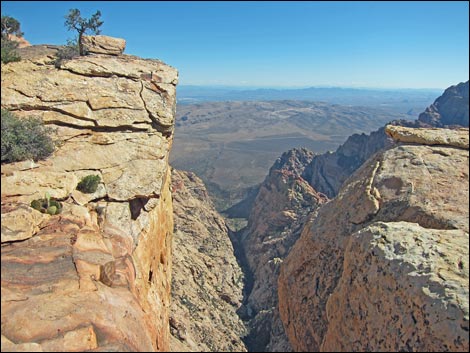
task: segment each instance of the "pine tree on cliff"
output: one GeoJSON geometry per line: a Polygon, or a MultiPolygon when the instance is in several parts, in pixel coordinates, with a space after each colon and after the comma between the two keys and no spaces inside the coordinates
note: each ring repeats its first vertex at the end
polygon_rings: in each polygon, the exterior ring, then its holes
{"type": "Polygon", "coordinates": [[[99,28],[104,22],[100,20],[101,12],[98,10],[90,19],[86,19],[82,18],[79,9],[70,9],[68,15],[64,17],[66,18],[65,25],[69,31],[72,30],[76,30],[78,33],[78,38],[79,52],[81,56],[86,55],[83,47],[82,40],[83,35],[89,30],[95,34],[100,34],[101,32],[99,28]]]}
{"type": "Polygon", "coordinates": [[[20,25],[19,21],[12,17],[1,15],[1,62],[4,63],[18,61],[21,59],[19,55],[16,51],[18,46],[18,42],[12,39],[12,37],[22,37],[23,33],[20,29],[20,25]]]}
{"type": "Polygon", "coordinates": [[[20,23],[15,18],[8,16],[2,16],[1,19],[1,38],[4,39],[10,39],[10,35],[14,35],[18,37],[22,37],[23,36],[23,32],[21,32],[20,27],[20,23]]]}

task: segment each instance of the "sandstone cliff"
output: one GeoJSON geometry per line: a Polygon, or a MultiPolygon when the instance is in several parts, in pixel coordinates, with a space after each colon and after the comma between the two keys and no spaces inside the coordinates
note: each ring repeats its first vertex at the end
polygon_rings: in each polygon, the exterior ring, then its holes
{"type": "Polygon", "coordinates": [[[249,320],[250,334],[246,341],[251,351],[292,351],[279,318],[277,291],[277,280],[281,264],[291,248],[298,238],[309,214],[317,208],[327,200],[326,196],[317,193],[301,176],[306,165],[310,163],[314,155],[305,149],[294,149],[285,153],[275,162],[261,186],[254,203],[247,227],[241,236],[241,241],[252,277],[252,287],[245,304],[245,315],[249,320]]]}
{"type": "Polygon", "coordinates": [[[87,350],[116,351],[165,351],[169,349],[169,324],[172,232],[173,224],[168,160],[172,139],[178,74],[175,69],[157,60],[146,60],[127,55],[92,55],[63,61],[57,69],[53,62],[57,47],[33,46],[20,50],[23,61],[2,66],[1,106],[21,116],[37,116],[56,129],[59,146],[49,159],[35,163],[25,162],[2,165],[1,176],[2,238],[1,259],[1,312],[2,350],[82,351],[87,350]],[[46,192],[63,202],[63,212],[53,216],[40,213],[29,206],[32,200],[44,197],[46,192]],[[102,181],[95,194],[84,194],[75,189],[81,178],[90,174],[99,175],[102,181]]]}
{"type": "Polygon", "coordinates": [[[224,220],[216,211],[210,200],[203,182],[194,173],[172,170],[172,188],[175,230],[173,241],[173,265],[171,314],[170,318],[172,351],[219,351],[246,351],[245,346],[241,339],[245,334],[245,326],[236,313],[242,301],[243,274],[237,263],[224,220]]]}
{"type": "Polygon", "coordinates": [[[368,160],[347,180],[336,198],[323,206],[307,225],[281,267],[279,279],[279,306],[281,317],[292,347],[299,351],[468,351],[469,345],[469,238],[469,226],[468,129],[456,130],[433,130],[396,127],[387,127],[386,131],[398,141],[390,149],[380,152],[368,160]]]}

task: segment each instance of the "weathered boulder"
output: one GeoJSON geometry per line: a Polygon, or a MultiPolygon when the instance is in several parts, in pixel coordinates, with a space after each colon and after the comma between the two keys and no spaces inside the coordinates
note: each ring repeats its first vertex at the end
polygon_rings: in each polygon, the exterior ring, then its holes
{"type": "Polygon", "coordinates": [[[12,207],[7,205],[2,204],[1,225],[1,241],[2,243],[10,241],[21,241],[30,238],[39,231],[39,226],[47,216],[46,215],[36,211],[28,205],[16,205],[12,207]]]}
{"type": "Polygon", "coordinates": [[[344,252],[343,274],[327,303],[326,311],[329,325],[320,350],[325,351],[464,351],[468,345],[468,294],[468,267],[469,263],[468,242],[468,233],[461,229],[429,229],[412,222],[376,222],[351,235],[344,252]],[[357,338],[369,338],[364,343],[357,338]]]}
{"type": "Polygon", "coordinates": [[[172,294],[170,323],[171,327],[171,351],[220,351],[247,351],[241,339],[245,334],[245,326],[236,313],[242,302],[243,275],[235,257],[234,252],[224,220],[216,211],[201,180],[194,173],[172,170],[172,187],[175,229],[173,240],[173,261],[172,294]]]}
{"type": "Polygon", "coordinates": [[[84,51],[88,53],[100,54],[115,55],[119,55],[123,53],[125,49],[126,44],[125,40],[121,38],[117,38],[103,35],[98,35],[90,36],[84,35],[82,38],[82,43],[84,51]]]}
{"type": "MultiPolygon", "coordinates": [[[[282,265],[279,280],[279,310],[290,342],[296,351],[405,351],[467,351],[469,347],[468,331],[469,313],[468,262],[469,206],[468,202],[469,184],[469,150],[451,145],[434,145],[400,142],[390,149],[380,152],[368,160],[347,180],[336,198],[323,206],[306,227],[282,265]]],[[[421,130],[415,130],[420,142],[435,140],[436,130],[421,130]]],[[[461,131],[442,131],[447,137],[438,141],[460,140],[461,131]],[[446,134],[456,134],[451,138],[446,134]]],[[[406,135],[414,134],[411,128],[406,135]]]]}
{"type": "Polygon", "coordinates": [[[386,134],[397,141],[409,143],[413,143],[427,145],[438,145],[458,147],[468,149],[469,147],[469,138],[468,129],[463,128],[458,130],[454,129],[434,128],[435,129],[427,128],[410,128],[398,126],[388,125],[385,128],[386,134]]]}
{"type": "Polygon", "coordinates": [[[145,60],[127,55],[113,56],[97,54],[65,61],[57,68],[54,64],[55,47],[34,46],[22,49],[26,54],[20,62],[2,65],[2,108],[10,110],[20,117],[38,116],[57,131],[53,137],[58,143],[53,155],[43,161],[2,164],[1,187],[2,219],[1,304],[2,350],[82,351],[87,350],[120,351],[168,351],[170,344],[169,322],[171,275],[171,251],[173,219],[168,159],[171,146],[176,96],[177,71],[158,60],[145,60]],[[51,216],[32,209],[29,203],[48,194],[62,202],[61,214],[51,216]],[[99,175],[101,181],[93,195],[76,190],[78,182],[87,175],[99,175]]]}

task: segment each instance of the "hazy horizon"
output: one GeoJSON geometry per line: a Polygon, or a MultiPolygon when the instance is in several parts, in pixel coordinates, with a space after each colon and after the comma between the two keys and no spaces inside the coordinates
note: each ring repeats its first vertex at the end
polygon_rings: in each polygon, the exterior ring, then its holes
{"type": "MultiPolygon", "coordinates": [[[[445,87],[428,87],[430,88],[422,87],[385,87],[351,86],[320,85],[287,86],[289,85],[281,86],[270,85],[265,86],[261,85],[245,86],[241,85],[207,84],[178,84],[178,88],[185,87],[185,88],[192,87],[196,87],[218,89],[250,90],[263,89],[276,89],[280,90],[301,89],[320,88],[343,89],[368,90],[387,91],[404,91],[408,90],[415,91],[438,91],[446,89],[451,86],[445,87]]],[[[451,85],[452,86],[465,81],[461,81],[451,85]]]]}

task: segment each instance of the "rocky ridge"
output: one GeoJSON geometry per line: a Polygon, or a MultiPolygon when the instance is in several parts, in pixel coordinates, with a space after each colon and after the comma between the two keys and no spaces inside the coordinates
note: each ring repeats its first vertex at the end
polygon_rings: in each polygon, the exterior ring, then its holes
{"type": "MultiPolygon", "coordinates": [[[[370,157],[381,149],[390,147],[391,141],[382,127],[368,135],[364,134],[352,134],[336,151],[317,155],[313,159],[311,163],[306,167],[302,177],[308,181],[316,190],[325,194],[331,198],[336,196],[345,180],[370,157]]],[[[416,121],[398,120],[390,121],[391,125],[410,127],[468,127],[469,123],[469,81],[447,88],[442,96],[438,97],[432,105],[425,110],[416,121]]]]}
{"type": "Polygon", "coordinates": [[[372,155],[378,151],[389,146],[391,142],[385,134],[383,127],[368,134],[353,134],[334,152],[329,152],[315,156],[311,162],[305,168],[302,177],[307,180],[312,187],[319,192],[323,193],[330,198],[335,197],[344,181],[372,155]]]}
{"type": "Polygon", "coordinates": [[[243,316],[249,320],[250,334],[247,338],[247,344],[251,351],[292,351],[279,317],[277,291],[277,280],[281,264],[300,235],[301,231],[311,212],[327,201],[327,197],[316,192],[301,176],[304,170],[305,166],[309,164],[314,156],[312,152],[305,149],[294,149],[285,153],[275,162],[261,186],[253,205],[247,228],[242,232],[240,241],[244,251],[252,277],[253,285],[246,300],[243,316]]]}
{"type": "Polygon", "coordinates": [[[170,323],[171,337],[171,350],[176,352],[187,351],[217,352],[226,351],[247,351],[241,338],[246,334],[245,326],[238,316],[237,311],[243,298],[243,274],[237,262],[224,220],[216,211],[201,180],[193,173],[172,169],[172,189],[175,229],[173,239],[173,268],[170,323]]]}
{"type": "Polygon", "coordinates": [[[171,265],[171,250],[173,223],[168,159],[172,142],[178,74],[175,69],[157,60],[146,60],[128,55],[95,54],[63,61],[58,68],[54,64],[56,46],[33,46],[19,50],[23,61],[2,65],[1,105],[21,117],[38,116],[55,129],[60,145],[51,157],[43,161],[13,163],[1,166],[1,205],[2,209],[1,304],[2,350],[66,351],[70,350],[165,351],[169,350],[169,324],[171,265]],[[46,193],[62,202],[63,212],[53,216],[40,213],[29,206],[32,200],[44,197],[46,193]],[[81,178],[90,174],[99,175],[102,181],[94,194],[84,194],[75,189],[81,178]]]}
{"type": "Polygon", "coordinates": [[[386,131],[392,136],[407,136],[407,142],[397,142],[389,149],[378,153],[363,164],[344,184],[336,198],[322,206],[307,226],[282,265],[279,278],[279,310],[290,342],[296,351],[402,351],[467,351],[469,322],[468,287],[469,274],[468,259],[468,220],[469,216],[468,191],[468,129],[442,131],[387,126],[386,131]],[[459,142],[459,148],[443,139],[436,145],[436,134],[444,134],[459,142]]]}
{"type": "Polygon", "coordinates": [[[458,126],[469,127],[469,80],[450,87],[446,89],[442,95],[436,99],[434,103],[421,113],[418,119],[419,121],[437,127],[458,126]]]}
{"type": "MultiPolygon", "coordinates": [[[[249,227],[241,235],[250,269],[255,273],[253,287],[258,289],[249,294],[246,307],[251,313],[250,327],[251,331],[249,338],[253,338],[252,342],[248,341],[249,345],[256,341],[255,350],[265,350],[270,351],[296,349],[320,349],[320,345],[315,346],[310,344],[302,346],[295,343],[290,347],[282,325],[277,325],[279,318],[277,307],[278,295],[275,290],[280,267],[285,266],[278,258],[279,268],[269,268],[262,265],[268,263],[272,253],[278,251],[276,243],[271,244],[271,237],[280,240],[289,234],[289,230],[276,229],[270,226],[276,218],[274,210],[290,209],[291,201],[278,197],[278,188],[270,186],[272,171],[288,160],[287,156],[298,155],[300,151],[293,150],[285,154],[273,167],[262,188],[264,192],[251,211],[249,227]],[[268,309],[273,302],[277,304],[268,309]]],[[[392,148],[398,141],[402,143],[454,147],[468,149],[468,130],[453,130],[434,128],[429,124],[421,121],[407,121],[399,120],[368,135],[353,134],[336,152],[317,155],[303,150],[304,158],[291,158],[298,178],[308,181],[313,191],[319,190],[331,197],[336,196],[344,182],[367,160],[379,151],[392,148]],[[423,130],[418,127],[429,127],[423,130]]],[[[309,227],[306,222],[309,218],[304,216],[300,224],[293,222],[290,230],[297,235],[293,239],[298,239],[301,231],[307,232],[309,227]]],[[[297,335],[295,339],[299,341],[312,340],[310,331],[300,333],[291,328],[290,335],[297,335]]],[[[367,203],[358,205],[348,213],[363,219],[363,208],[369,207],[367,203]]],[[[318,315],[302,307],[303,319],[307,321],[307,316],[314,317],[318,315]]],[[[297,194],[293,185],[286,185],[288,192],[301,200],[301,195],[297,194]]],[[[315,212],[320,204],[310,208],[310,218],[315,219],[315,212]]],[[[311,265],[307,262],[299,266],[300,273],[311,265]]],[[[292,288],[288,282],[286,296],[292,296],[292,288]]],[[[324,248],[312,257],[324,257],[324,248]]],[[[297,315],[297,308],[288,307],[293,316],[297,315]]],[[[338,265],[331,265],[327,272],[334,272],[338,265]]],[[[338,211],[333,217],[335,219],[342,216],[342,211],[338,211]]],[[[315,287],[319,289],[320,281],[317,277],[315,287]]],[[[302,277],[307,281],[311,273],[302,277]]],[[[286,252],[288,254],[293,243],[292,241],[286,252]]],[[[299,209],[295,209],[293,214],[299,213],[299,209]]],[[[345,208],[341,203],[340,210],[345,208]]],[[[305,295],[301,301],[307,300],[305,295]]],[[[298,320],[300,326],[303,320],[298,320]]],[[[454,92],[452,89],[445,92],[454,92]]],[[[306,290],[311,292],[312,287],[306,290]]],[[[466,102],[459,100],[461,104],[466,102]]],[[[468,113],[466,119],[468,125],[468,113]]],[[[344,346],[343,350],[349,349],[344,346]]]]}

